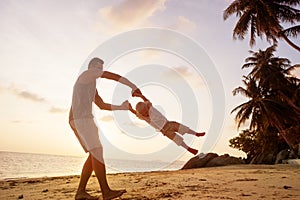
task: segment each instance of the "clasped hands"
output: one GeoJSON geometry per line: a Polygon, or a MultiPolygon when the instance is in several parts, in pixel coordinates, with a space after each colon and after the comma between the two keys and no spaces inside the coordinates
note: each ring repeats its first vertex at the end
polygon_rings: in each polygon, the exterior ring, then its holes
{"type": "MultiPolygon", "coordinates": [[[[141,89],[135,88],[137,89],[133,89],[131,95],[132,93],[132,97],[139,97],[143,99],[144,101],[148,101],[148,99],[144,96],[140,90],[141,89]]],[[[125,110],[131,110],[132,108],[132,107],[129,101],[128,100],[124,101],[121,105],[121,107],[125,110]]]]}

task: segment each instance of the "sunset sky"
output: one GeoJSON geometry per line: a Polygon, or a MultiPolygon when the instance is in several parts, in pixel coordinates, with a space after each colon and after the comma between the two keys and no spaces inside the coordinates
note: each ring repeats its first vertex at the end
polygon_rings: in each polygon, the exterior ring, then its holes
{"type": "MultiPolygon", "coordinates": [[[[234,115],[230,114],[231,110],[245,100],[242,96],[232,97],[232,90],[236,87],[242,85],[242,76],[247,74],[247,70],[240,70],[250,50],[248,36],[244,41],[232,40],[232,32],[237,18],[232,17],[225,21],[223,19],[223,12],[232,1],[226,0],[191,0],[187,1],[177,0],[72,0],[50,0],[46,1],[34,0],[0,0],[0,7],[0,103],[0,151],[7,151],[54,154],[71,155],[85,155],[68,124],[68,112],[71,101],[73,85],[82,66],[90,54],[103,42],[115,35],[123,32],[146,27],[154,27],[165,28],[179,32],[191,38],[201,45],[214,64],[221,78],[225,95],[225,117],[222,131],[212,151],[221,154],[227,153],[238,156],[244,156],[244,154],[229,147],[229,139],[237,136],[239,132],[234,122],[234,115]]],[[[200,94],[196,99],[201,99],[202,105],[200,120],[201,127],[192,127],[206,131],[210,127],[211,107],[208,90],[196,87],[205,83],[191,71],[187,70],[185,62],[166,53],[160,52],[157,58],[157,52],[147,51],[141,52],[124,56],[114,63],[112,71],[124,75],[128,70],[124,65],[136,66],[151,63],[157,63],[170,66],[183,77],[187,77],[194,90],[200,94]],[[165,62],[170,56],[172,62],[165,62]],[[141,58],[138,63],[136,58],[141,58]]],[[[154,88],[144,88],[149,98],[162,107],[168,118],[180,120],[178,105],[167,103],[177,100],[167,91],[162,91],[167,97],[163,100],[157,97],[154,88]]],[[[280,41],[278,47],[277,56],[289,58],[292,64],[300,63],[299,53],[285,43],[280,41]]],[[[110,112],[98,112],[97,119],[99,124],[103,124],[104,128],[115,132],[119,131],[110,112]]],[[[257,40],[252,50],[265,49],[269,44],[257,40]]],[[[121,148],[134,152],[130,143],[123,143],[121,148]]],[[[111,85],[102,92],[107,96],[105,100],[110,102],[109,91],[111,85]]],[[[157,147],[149,144],[145,152],[150,152],[157,147]]],[[[165,73],[166,78],[172,79],[172,73],[165,73]]],[[[145,126],[142,122],[136,121],[136,125],[145,126]]],[[[162,140],[159,145],[164,145],[168,141],[162,140]]],[[[293,40],[299,45],[299,38],[293,40]]],[[[299,69],[295,74],[300,75],[299,69]]],[[[190,158],[192,155],[183,155],[190,158]]]]}

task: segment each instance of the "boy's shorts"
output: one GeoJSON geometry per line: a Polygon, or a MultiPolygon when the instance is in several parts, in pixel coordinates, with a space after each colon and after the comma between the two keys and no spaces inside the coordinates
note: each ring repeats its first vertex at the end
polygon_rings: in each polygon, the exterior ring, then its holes
{"type": "Polygon", "coordinates": [[[183,138],[175,133],[178,132],[181,126],[182,125],[177,122],[172,121],[168,122],[167,122],[164,127],[160,130],[163,134],[165,136],[172,140],[180,147],[183,142],[183,138]]]}
{"type": "Polygon", "coordinates": [[[170,134],[171,136],[173,132],[176,132],[182,135],[183,135],[189,131],[190,130],[189,127],[186,126],[175,121],[169,121],[169,123],[168,121],[160,131],[166,134],[166,135],[170,134]]]}
{"type": "Polygon", "coordinates": [[[79,141],[85,152],[88,152],[93,149],[98,148],[102,148],[102,144],[101,144],[98,132],[98,129],[95,123],[93,118],[86,118],[84,119],[75,119],[71,121],[70,120],[70,125],[79,141]]]}

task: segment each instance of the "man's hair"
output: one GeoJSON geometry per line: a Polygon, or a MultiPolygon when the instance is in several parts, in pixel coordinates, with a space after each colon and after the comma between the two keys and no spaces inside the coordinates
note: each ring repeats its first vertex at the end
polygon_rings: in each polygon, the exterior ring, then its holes
{"type": "Polygon", "coordinates": [[[141,114],[141,115],[146,116],[148,112],[148,107],[146,103],[144,102],[138,102],[136,105],[136,111],[141,114]]]}
{"type": "Polygon", "coordinates": [[[104,61],[101,59],[97,57],[95,57],[91,59],[88,65],[88,69],[90,69],[94,64],[98,62],[102,62],[103,65],[104,61]]]}

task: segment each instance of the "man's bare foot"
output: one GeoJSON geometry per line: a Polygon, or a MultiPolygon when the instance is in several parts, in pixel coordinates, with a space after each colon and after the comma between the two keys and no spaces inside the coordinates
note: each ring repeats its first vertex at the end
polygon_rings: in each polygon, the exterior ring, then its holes
{"type": "Polygon", "coordinates": [[[97,196],[92,196],[86,192],[77,192],[75,196],[75,200],[98,200],[99,197],[97,196]]]}
{"type": "Polygon", "coordinates": [[[197,138],[198,137],[206,135],[205,134],[205,132],[198,132],[200,133],[196,133],[197,138]]]}
{"type": "Polygon", "coordinates": [[[191,148],[186,149],[191,153],[195,155],[198,153],[198,150],[191,148]]]}
{"type": "Polygon", "coordinates": [[[103,200],[110,200],[121,196],[128,191],[124,190],[110,190],[110,191],[105,194],[105,196],[103,193],[103,200]]]}

